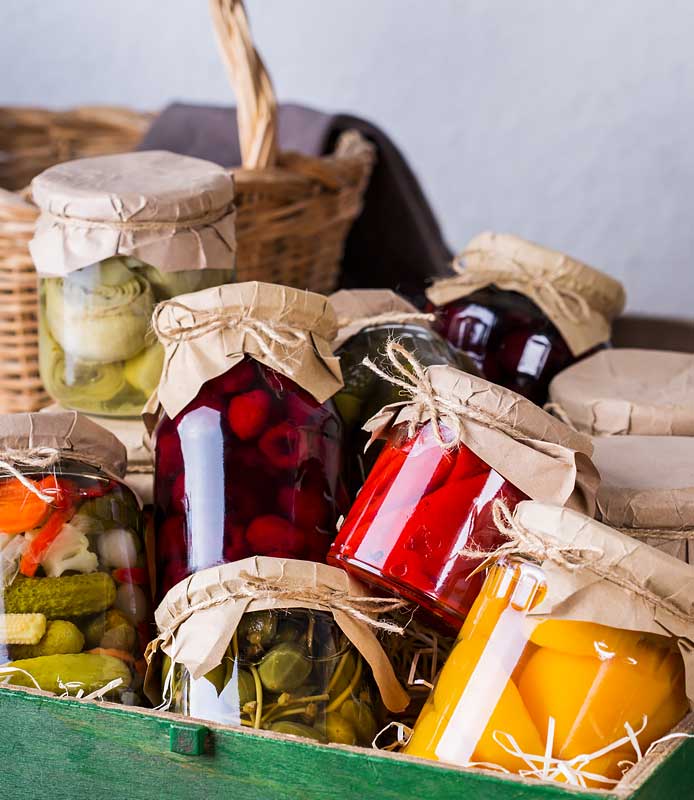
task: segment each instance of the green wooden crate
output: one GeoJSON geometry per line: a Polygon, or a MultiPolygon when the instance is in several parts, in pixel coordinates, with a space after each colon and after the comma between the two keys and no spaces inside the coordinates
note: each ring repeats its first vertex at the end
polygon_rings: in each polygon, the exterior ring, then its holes
{"type": "MultiPolygon", "coordinates": [[[[1,688],[0,693],[0,751],[4,755],[0,775],[0,800],[74,800],[124,797],[130,800],[187,800],[194,797],[209,800],[345,800],[380,798],[391,800],[543,800],[615,798],[634,800],[684,800],[694,797],[694,739],[669,740],[635,767],[615,791],[578,790],[485,772],[452,768],[410,757],[336,745],[325,746],[272,734],[197,723],[172,714],[124,708],[113,704],[61,699],[35,691],[1,688]]],[[[679,730],[694,731],[694,713],[682,723],[679,730]]]]}

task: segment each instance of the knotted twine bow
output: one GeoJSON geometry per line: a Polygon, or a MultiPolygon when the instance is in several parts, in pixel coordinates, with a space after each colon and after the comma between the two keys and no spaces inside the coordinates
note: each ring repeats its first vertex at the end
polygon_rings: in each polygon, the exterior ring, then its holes
{"type": "Polygon", "coordinates": [[[540,562],[549,561],[569,571],[584,569],[591,571],[600,578],[640,598],[654,607],[661,608],[687,624],[691,623],[689,616],[667,598],[662,597],[650,591],[640,583],[620,572],[614,565],[604,566],[602,560],[604,553],[600,548],[589,546],[578,547],[564,544],[546,533],[529,529],[520,523],[513,515],[504,501],[497,498],[492,505],[493,521],[498,530],[509,541],[490,551],[463,547],[459,552],[459,556],[485,560],[470,574],[475,574],[505,556],[528,556],[540,562]]]}
{"type": "Polygon", "coordinates": [[[152,326],[161,344],[166,344],[193,340],[226,329],[235,329],[242,332],[254,341],[270,366],[283,373],[294,374],[298,361],[293,354],[295,350],[309,342],[308,333],[304,330],[277,321],[269,322],[257,319],[244,312],[222,308],[200,310],[191,308],[176,300],[166,300],[156,305],[152,319],[152,326]],[[175,324],[165,327],[160,320],[161,315],[166,308],[179,309],[192,316],[194,321],[188,323],[178,319],[175,324]],[[281,355],[276,355],[268,341],[280,347],[281,355]]]}
{"type": "Polygon", "coordinates": [[[526,285],[533,290],[552,313],[557,316],[562,316],[574,324],[584,322],[590,318],[591,310],[587,301],[579,292],[561,285],[561,281],[569,272],[565,266],[551,273],[535,274],[523,263],[509,256],[478,249],[467,249],[460,254],[453,260],[453,268],[456,273],[455,282],[464,285],[477,285],[481,282],[488,284],[506,279],[526,285]],[[473,268],[464,266],[464,258],[471,255],[481,256],[484,264],[473,268]]]}
{"type": "Polygon", "coordinates": [[[387,372],[366,356],[361,362],[384,380],[401,388],[410,398],[399,405],[411,406],[417,415],[409,421],[408,432],[409,437],[414,436],[418,425],[428,417],[431,422],[434,435],[440,446],[445,449],[454,448],[462,441],[464,429],[462,419],[466,418],[502,432],[515,439],[526,438],[517,428],[504,422],[496,416],[484,410],[475,407],[459,398],[446,397],[436,392],[425,369],[407,349],[392,339],[387,343],[385,355],[393,371],[387,372]],[[444,428],[450,429],[452,436],[445,433],[444,428]]]}

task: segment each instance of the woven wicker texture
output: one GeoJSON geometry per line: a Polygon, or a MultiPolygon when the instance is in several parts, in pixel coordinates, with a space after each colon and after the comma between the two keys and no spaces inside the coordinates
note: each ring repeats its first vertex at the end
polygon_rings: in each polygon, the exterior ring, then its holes
{"type": "MultiPolygon", "coordinates": [[[[277,152],[277,105],[270,78],[254,46],[242,0],[210,0],[210,8],[219,45],[237,98],[239,130],[243,167],[234,171],[237,191],[237,280],[258,280],[277,283],[328,293],[336,287],[346,235],[359,212],[374,160],[374,148],[354,131],[342,135],[332,156],[320,158],[277,152]]],[[[23,190],[37,173],[56,163],[75,158],[133,150],[148,125],[150,116],[121,108],[85,107],[66,112],[0,107],[0,186],[7,190],[23,190]]],[[[0,412],[36,410],[49,402],[38,375],[37,281],[27,249],[37,214],[26,192],[0,191],[0,412]]]]}

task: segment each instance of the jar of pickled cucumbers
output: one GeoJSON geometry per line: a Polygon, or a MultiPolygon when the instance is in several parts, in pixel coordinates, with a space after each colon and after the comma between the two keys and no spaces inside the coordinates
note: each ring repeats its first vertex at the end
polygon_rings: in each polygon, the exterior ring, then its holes
{"type": "Polygon", "coordinates": [[[507,556],[495,562],[404,748],[407,754],[470,767],[480,766],[583,787],[611,788],[652,743],[668,733],[692,707],[694,568],[573,511],[526,501],[517,506],[513,521],[503,524],[520,554],[530,543],[535,557],[507,556]]]}
{"type": "Polygon", "coordinates": [[[389,290],[380,289],[340,290],[329,297],[338,319],[338,332],[334,345],[342,367],[344,386],[335,396],[335,402],[345,425],[346,465],[351,496],[356,496],[382,448],[377,441],[365,452],[369,437],[362,429],[363,425],[384,406],[400,400],[400,388],[384,380],[362,363],[367,356],[377,364],[382,364],[387,343],[394,339],[407,348],[423,366],[446,364],[476,375],[480,373],[470,359],[451,345],[430,326],[435,316],[420,312],[406,299],[389,290]]]}
{"type": "Polygon", "coordinates": [[[340,566],[360,579],[416,602],[422,614],[457,632],[480,589],[483,578],[475,570],[480,561],[473,556],[476,549],[488,549],[500,540],[492,519],[492,501],[502,498],[510,507],[529,497],[594,512],[598,476],[590,460],[592,443],[522,397],[479,378],[448,367],[434,366],[422,370],[399,344],[390,343],[386,352],[403,395],[401,402],[387,407],[366,424],[373,436],[386,436],[386,445],[351,508],[328,555],[328,562],[340,566]],[[408,363],[412,371],[408,398],[405,390],[408,363]]]}
{"type": "MultiPolygon", "coordinates": [[[[219,723],[294,735],[318,741],[370,747],[377,733],[376,708],[381,701],[394,711],[401,711],[409,702],[373,632],[379,627],[378,609],[391,607],[393,601],[366,597],[363,588],[340,570],[306,562],[259,557],[200,572],[170,590],[155,614],[160,633],[151,651],[162,645],[161,684],[163,706],[180,714],[219,723]]],[[[151,657],[147,686],[155,692],[158,672],[151,657]]],[[[152,693],[151,698],[156,703],[160,698],[152,693]]]]}
{"type": "Polygon", "coordinates": [[[62,694],[104,697],[131,705],[141,703],[144,672],[143,650],[151,637],[151,600],[139,501],[122,481],[126,466],[125,448],[111,433],[74,412],[0,415],[0,600],[4,613],[0,615],[0,670],[9,683],[62,694]]]}
{"type": "Polygon", "coordinates": [[[33,197],[41,212],[30,248],[40,279],[40,372],[47,390],[62,406],[98,415],[129,417],[138,416],[161,375],[163,350],[149,329],[155,304],[180,294],[226,283],[233,279],[235,244],[234,184],[230,173],[209,162],[157,151],[82,159],[54,166],[37,176],[32,183],[33,197]]]}
{"type": "Polygon", "coordinates": [[[166,369],[156,397],[149,408],[154,424],[158,597],[191,572],[256,555],[323,561],[335,534],[337,518],[347,509],[341,476],[342,425],[330,397],[341,386],[339,366],[329,346],[335,327],[333,312],[322,295],[252,281],[184,296],[159,308],[154,326],[166,349],[166,369]]]}
{"type": "Polygon", "coordinates": [[[541,405],[547,400],[549,383],[556,374],[589,353],[608,345],[611,334],[611,321],[623,311],[625,296],[622,284],[607,275],[563,254],[510,235],[483,233],[473,238],[454,264],[455,276],[435,282],[426,292],[437,313],[439,332],[473,360],[486,379],[509,388],[541,405]]]}

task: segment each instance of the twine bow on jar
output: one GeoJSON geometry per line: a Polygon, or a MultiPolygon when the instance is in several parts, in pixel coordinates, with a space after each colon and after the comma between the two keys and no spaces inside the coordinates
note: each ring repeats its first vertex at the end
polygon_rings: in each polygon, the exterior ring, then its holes
{"type": "Polygon", "coordinates": [[[196,339],[226,329],[236,329],[253,340],[269,364],[280,371],[291,374],[294,370],[294,365],[298,366],[298,361],[293,354],[296,349],[304,347],[309,341],[309,335],[307,331],[275,321],[270,322],[258,319],[236,309],[221,308],[209,309],[194,309],[176,300],[169,300],[159,303],[155,308],[152,319],[152,327],[159,341],[164,345],[196,339]],[[193,321],[185,322],[180,319],[167,327],[160,322],[160,318],[165,309],[177,309],[191,316],[193,321]],[[269,343],[279,347],[281,354],[277,355],[269,343]]]}
{"type": "Polygon", "coordinates": [[[390,340],[386,346],[385,358],[392,369],[390,372],[383,369],[367,357],[361,362],[384,380],[401,389],[409,398],[401,404],[412,407],[415,411],[415,415],[409,422],[408,433],[410,437],[415,434],[417,426],[426,418],[430,419],[435,438],[442,448],[451,449],[459,445],[463,436],[463,417],[500,431],[515,439],[523,438],[523,434],[513,426],[506,423],[494,415],[458,398],[445,397],[434,388],[426,370],[408,350],[396,341],[390,340]]]}
{"type": "Polygon", "coordinates": [[[534,291],[552,314],[566,319],[572,323],[577,324],[587,321],[591,314],[590,305],[582,294],[562,284],[562,280],[570,273],[563,265],[551,273],[544,272],[536,274],[520,261],[509,256],[478,249],[467,249],[454,258],[452,265],[456,275],[453,280],[464,285],[474,285],[507,280],[514,283],[523,284],[534,291]],[[467,256],[477,256],[482,262],[475,267],[465,266],[464,261],[467,256]]]}
{"type": "Polygon", "coordinates": [[[385,325],[395,325],[413,323],[433,323],[436,318],[434,314],[421,312],[402,312],[392,311],[368,316],[358,317],[351,317],[347,316],[339,318],[337,323],[339,329],[351,326],[357,326],[361,329],[374,326],[385,325]]]}

